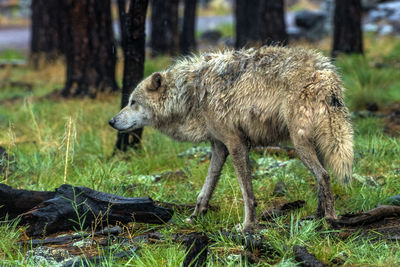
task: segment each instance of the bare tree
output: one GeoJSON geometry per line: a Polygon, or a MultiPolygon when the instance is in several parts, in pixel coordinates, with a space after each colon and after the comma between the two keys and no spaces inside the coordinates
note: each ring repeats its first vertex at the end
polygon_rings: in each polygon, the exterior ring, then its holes
{"type": "Polygon", "coordinates": [[[236,37],[235,48],[241,48],[245,46],[252,46],[260,41],[259,34],[259,29],[258,25],[259,21],[259,0],[236,0],[235,5],[235,13],[236,21],[235,25],[236,33],[236,37]]]}
{"type": "Polygon", "coordinates": [[[65,86],[61,94],[66,97],[85,96],[95,97],[96,93],[100,91],[117,91],[118,87],[115,81],[115,73],[116,53],[115,42],[113,36],[111,15],[110,0],[104,0],[100,1],[92,0],[68,0],[66,8],[67,16],[67,33],[65,45],[66,51],[67,74],[65,86]]]}
{"type": "Polygon", "coordinates": [[[360,0],[335,0],[334,23],[333,46],[332,53],[333,58],[340,53],[357,53],[362,54],[363,52],[361,21],[362,8],[360,0]]]}
{"type": "Polygon", "coordinates": [[[54,60],[64,53],[65,34],[65,10],[66,0],[33,0],[31,4],[31,40],[30,44],[31,50],[31,61],[36,69],[39,65],[39,61],[43,60],[48,62],[54,60]]]}
{"type": "Polygon", "coordinates": [[[288,36],[286,31],[284,5],[284,0],[260,0],[260,20],[259,25],[260,35],[261,41],[263,45],[272,45],[274,44],[287,45],[288,41],[288,36]]]}
{"type": "Polygon", "coordinates": [[[179,43],[178,27],[178,8],[179,0],[151,0],[151,33],[150,44],[152,51],[152,56],[156,56],[162,54],[176,55],[178,48],[179,43]]]}
{"type": "MultiPolygon", "coordinates": [[[[118,0],[118,7],[120,20],[121,34],[121,41],[124,57],[124,67],[122,93],[121,108],[125,107],[129,101],[129,97],[132,91],[142,79],[144,74],[145,48],[145,31],[146,13],[148,5],[148,0],[118,0]]],[[[139,144],[143,129],[139,129],[130,134],[126,133],[118,133],[118,137],[116,145],[117,149],[124,151],[130,146],[134,146],[139,144]]]]}
{"type": "Polygon", "coordinates": [[[180,49],[181,53],[186,54],[187,54],[195,50],[196,48],[195,34],[196,14],[197,0],[185,0],[184,5],[184,14],[182,31],[180,37],[180,49]]]}

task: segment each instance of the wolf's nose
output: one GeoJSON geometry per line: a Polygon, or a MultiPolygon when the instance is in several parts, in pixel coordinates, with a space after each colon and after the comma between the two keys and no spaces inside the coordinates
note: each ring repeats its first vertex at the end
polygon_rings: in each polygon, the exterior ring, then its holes
{"type": "Polygon", "coordinates": [[[114,117],[109,120],[109,125],[113,127],[115,123],[115,118],[114,117]]]}

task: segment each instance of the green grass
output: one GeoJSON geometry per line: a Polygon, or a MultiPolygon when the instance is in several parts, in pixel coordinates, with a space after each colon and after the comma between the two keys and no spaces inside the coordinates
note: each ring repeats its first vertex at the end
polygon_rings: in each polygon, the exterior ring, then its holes
{"type": "Polygon", "coordinates": [[[234,24],[226,23],[228,24],[221,24],[216,27],[216,30],[221,32],[223,38],[224,37],[230,37],[235,36],[235,31],[234,24]]]}
{"type": "Polygon", "coordinates": [[[11,49],[5,49],[0,52],[0,60],[21,60],[26,59],[26,54],[23,52],[19,50],[11,49]]]}
{"type": "MultiPolygon", "coordinates": [[[[194,204],[208,170],[208,161],[178,157],[178,154],[193,146],[188,143],[178,143],[152,129],[145,129],[142,148],[112,155],[117,133],[107,125],[107,120],[119,110],[120,95],[100,95],[98,99],[49,100],[40,97],[63,85],[64,69],[60,63],[35,72],[27,67],[4,70],[0,70],[0,77],[7,80],[30,82],[33,86],[33,91],[27,91],[20,87],[10,86],[0,91],[0,145],[6,148],[15,161],[10,163],[9,173],[0,177],[1,181],[16,188],[36,190],[52,190],[65,182],[77,186],[85,186],[98,190],[130,197],[149,196],[155,200],[185,204],[194,204]],[[164,179],[158,182],[144,181],[139,176],[179,170],[184,169],[189,178],[185,180],[164,179]],[[133,184],[137,186],[130,190],[123,189],[133,184]],[[67,149],[69,131],[69,149],[67,149]]],[[[276,253],[262,259],[258,265],[294,266],[293,245],[304,245],[322,261],[328,264],[340,258],[346,265],[363,266],[384,266],[400,264],[398,244],[394,242],[373,242],[352,236],[341,240],[321,221],[300,221],[304,216],[313,214],[317,204],[316,183],[311,173],[296,159],[293,164],[273,171],[270,176],[261,176],[252,180],[258,202],[257,213],[280,202],[304,199],[308,205],[289,216],[280,218],[268,225],[261,233],[276,253]],[[274,185],[280,180],[284,181],[288,189],[284,197],[272,196],[274,185]]],[[[355,180],[351,186],[346,187],[334,181],[332,187],[336,198],[336,209],[339,214],[354,211],[367,210],[374,207],[388,197],[399,194],[400,190],[399,168],[400,140],[383,134],[383,119],[373,117],[361,118],[357,117],[353,120],[355,131],[355,159],[354,172],[360,175],[373,177],[380,185],[375,186],[355,180]]],[[[211,203],[221,208],[217,211],[211,211],[194,225],[187,224],[184,220],[189,214],[176,212],[171,222],[159,229],[164,235],[166,240],[159,243],[141,243],[138,256],[123,260],[108,259],[108,265],[143,266],[180,266],[185,256],[185,246],[172,241],[172,233],[186,231],[214,232],[232,229],[243,219],[243,202],[232,164],[229,158],[211,203]]],[[[399,44],[383,55],[374,54],[368,49],[366,57],[342,57],[337,60],[347,91],[347,102],[352,110],[363,109],[366,103],[375,102],[383,106],[400,99],[399,90],[400,78],[394,66],[400,55],[399,44]],[[384,67],[376,68],[370,62],[382,62],[384,67]]],[[[1,222],[0,227],[0,258],[15,266],[33,266],[31,259],[25,259],[25,253],[29,248],[20,247],[15,243],[23,237],[23,231],[14,223],[1,222]]],[[[226,266],[251,265],[238,256],[243,247],[218,235],[210,247],[208,266],[226,266]]],[[[145,75],[164,68],[172,62],[170,58],[158,58],[146,61],[145,75]]],[[[141,234],[153,226],[145,224],[132,224],[127,226],[133,236],[141,234]]],[[[262,156],[251,154],[255,161],[262,156]]],[[[276,159],[285,160],[289,159],[283,156],[276,159]]],[[[76,229],[81,229],[78,221],[76,229]]]]}

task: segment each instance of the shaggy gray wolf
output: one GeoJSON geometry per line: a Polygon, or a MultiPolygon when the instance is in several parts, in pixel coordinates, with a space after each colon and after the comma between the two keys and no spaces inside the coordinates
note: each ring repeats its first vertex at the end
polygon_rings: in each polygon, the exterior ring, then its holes
{"type": "Polygon", "coordinates": [[[249,148],[255,145],[270,145],[287,140],[292,142],[299,158],[314,175],[318,183],[318,204],[316,216],[331,219],[336,218],[330,183],[330,176],[324,167],[329,167],[336,178],[346,182],[351,176],[353,157],[353,133],[349,118],[349,113],[343,102],[343,87],[335,67],[330,63],[329,59],[314,51],[297,48],[271,47],[262,47],[258,49],[229,50],[202,54],[179,59],[165,71],[157,72],[142,81],[131,94],[129,104],[110,120],[109,124],[119,131],[126,132],[145,126],[152,126],[175,140],[196,142],[211,141],[212,153],[208,173],[201,191],[197,199],[197,204],[191,219],[206,212],[209,201],[216,186],[226,157],[230,154],[243,197],[245,210],[244,229],[251,231],[256,224],[256,200],[253,192],[249,162],[249,148]]]}

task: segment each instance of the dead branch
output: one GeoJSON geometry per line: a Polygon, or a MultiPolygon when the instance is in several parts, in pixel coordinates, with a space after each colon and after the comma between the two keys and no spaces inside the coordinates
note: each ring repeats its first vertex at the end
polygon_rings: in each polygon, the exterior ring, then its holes
{"type": "Polygon", "coordinates": [[[366,224],[370,224],[382,220],[386,218],[395,217],[400,217],[400,206],[383,205],[368,211],[357,214],[346,214],[342,216],[336,220],[330,220],[330,225],[340,227],[345,226],[360,226],[366,224]]]}
{"type": "Polygon", "coordinates": [[[317,260],[315,256],[307,251],[306,247],[300,246],[294,246],[293,251],[294,251],[295,259],[296,261],[300,262],[300,265],[304,267],[322,267],[326,266],[325,264],[317,260]]]}

